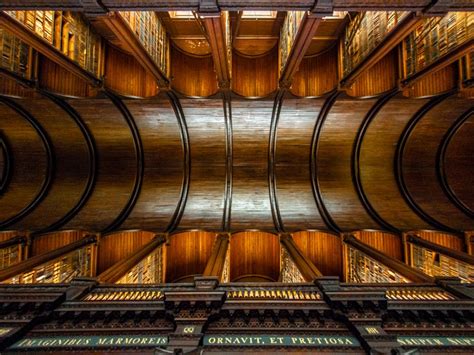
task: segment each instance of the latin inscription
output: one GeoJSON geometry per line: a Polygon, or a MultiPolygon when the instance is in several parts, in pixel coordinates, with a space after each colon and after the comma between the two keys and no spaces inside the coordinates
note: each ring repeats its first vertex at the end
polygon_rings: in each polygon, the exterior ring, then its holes
{"type": "Polygon", "coordinates": [[[400,345],[406,347],[432,346],[474,346],[474,337],[410,337],[404,336],[402,337],[398,337],[397,340],[400,345]]]}
{"type": "Polygon", "coordinates": [[[234,345],[239,346],[276,346],[280,345],[289,346],[338,347],[356,347],[360,345],[356,338],[348,336],[276,336],[266,335],[258,336],[236,335],[229,336],[221,335],[205,335],[203,343],[206,346],[230,346],[234,345]]]}

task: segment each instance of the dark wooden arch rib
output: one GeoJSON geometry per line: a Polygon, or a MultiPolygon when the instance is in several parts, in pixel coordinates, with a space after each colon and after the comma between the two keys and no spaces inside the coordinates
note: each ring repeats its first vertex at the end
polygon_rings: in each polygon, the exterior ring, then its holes
{"type": "Polygon", "coordinates": [[[463,125],[474,113],[474,108],[471,107],[457,119],[444,136],[437,153],[436,166],[437,175],[441,186],[444,192],[452,203],[465,214],[469,217],[474,219],[474,211],[461,200],[457,196],[447,181],[447,176],[445,168],[445,160],[447,149],[452,139],[463,125]]]}
{"type": "Polygon", "coordinates": [[[282,220],[277,197],[276,184],[275,161],[277,138],[277,127],[284,97],[284,92],[280,89],[274,100],[269,135],[268,162],[268,173],[269,195],[272,216],[275,228],[277,232],[284,232],[284,225],[282,220]]]}
{"type": "Polygon", "coordinates": [[[61,98],[47,91],[40,90],[40,92],[68,114],[76,124],[80,130],[83,136],[87,146],[89,163],[88,174],[88,178],[83,192],[80,198],[74,206],[60,219],[43,229],[36,233],[47,233],[59,229],[72,219],[79,212],[89,199],[94,189],[97,178],[98,164],[98,155],[94,138],[91,132],[78,112],[74,108],[61,98]]]}
{"type": "Polygon", "coordinates": [[[224,92],[223,98],[223,102],[225,125],[226,134],[225,139],[226,168],[225,177],[224,205],[224,209],[222,223],[222,230],[228,232],[231,228],[231,218],[232,200],[233,166],[233,140],[232,117],[232,111],[231,96],[224,92]]]}
{"type": "Polygon", "coordinates": [[[46,131],[31,113],[26,110],[12,99],[0,95],[0,102],[5,104],[16,112],[22,117],[27,120],[38,134],[41,140],[45,150],[47,159],[45,177],[39,191],[33,200],[19,212],[15,215],[0,223],[0,229],[6,228],[20,220],[34,210],[47,195],[54,179],[55,171],[55,157],[53,145],[46,131]]]}
{"type": "Polygon", "coordinates": [[[361,148],[365,134],[370,124],[385,104],[398,93],[398,89],[394,89],[381,97],[369,111],[365,117],[358,131],[354,142],[351,160],[351,170],[352,178],[356,191],[363,206],[372,219],[378,223],[383,229],[396,233],[400,232],[398,229],[386,221],[379,215],[370,202],[365,192],[361,182],[360,167],[360,160],[361,148]]]}
{"type": "Polygon", "coordinates": [[[0,196],[5,192],[8,187],[9,183],[11,179],[13,162],[13,157],[8,143],[2,132],[0,130],[0,149],[2,152],[4,161],[2,173],[0,183],[0,196]]]}
{"type": "Polygon", "coordinates": [[[395,156],[394,167],[395,177],[402,196],[411,209],[422,219],[436,229],[446,231],[455,234],[459,234],[459,231],[453,229],[434,219],[421,208],[415,201],[408,190],[403,173],[403,156],[407,141],[417,124],[424,116],[428,112],[434,107],[450,96],[454,92],[450,91],[450,92],[437,96],[433,98],[416,112],[414,116],[410,120],[403,131],[398,142],[395,156]]]}
{"type": "Polygon", "coordinates": [[[316,159],[319,146],[319,140],[323,124],[332,106],[340,93],[335,89],[326,99],[317,118],[314,128],[311,145],[309,161],[310,165],[310,175],[312,190],[318,210],[324,222],[329,230],[338,233],[342,231],[332,218],[325,206],[319,185],[318,178],[316,159]]]}
{"type": "Polygon", "coordinates": [[[191,168],[191,150],[188,131],[185,116],[179,99],[173,91],[167,91],[166,94],[170,102],[177,119],[180,130],[180,136],[183,149],[183,180],[179,199],[175,210],[169,223],[165,229],[165,233],[171,233],[176,229],[180,222],[184,212],[189,192],[191,168]]]}
{"type": "Polygon", "coordinates": [[[134,118],[126,106],[118,96],[107,89],[104,94],[109,98],[117,109],[121,112],[131,132],[134,146],[136,162],[137,164],[134,185],[130,196],[126,204],[117,217],[106,227],[101,231],[104,233],[108,233],[118,229],[127,218],[133,209],[139,197],[143,181],[144,171],[144,152],[142,139],[134,118]]]}

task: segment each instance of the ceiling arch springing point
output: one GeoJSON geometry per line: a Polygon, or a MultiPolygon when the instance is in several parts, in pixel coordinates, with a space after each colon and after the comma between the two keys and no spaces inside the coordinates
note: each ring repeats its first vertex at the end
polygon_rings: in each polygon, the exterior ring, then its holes
{"type": "Polygon", "coordinates": [[[3,155],[3,167],[2,174],[0,180],[0,196],[7,190],[9,183],[11,179],[12,172],[13,158],[9,145],[5,137],[0,130],[0,149],[3,155]]]}

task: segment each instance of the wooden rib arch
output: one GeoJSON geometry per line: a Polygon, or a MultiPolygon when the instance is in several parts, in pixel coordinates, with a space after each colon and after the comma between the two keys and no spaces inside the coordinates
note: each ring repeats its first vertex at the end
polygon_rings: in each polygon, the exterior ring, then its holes
{"type": "Polygon", "coordinates": [[[378,223],[382,228],[395,233],[399,233],[398,229],[383,219],[377,212],[370,202],[365,192],[361,182],[360,167],[360,162],[361,148],[365,134],[371,122],[386,103],[398,93],[398,89],[394,89],[382,96],[369,111],[365,117],[358,131],[354,142],[351,160],[351,169],[352,179],[356,189],[356,191],[363,206],[372,219],[378,223]]]}
{"type": "Polygon", "coordinates": [[[143,181],[144,169],[144,154],[143,143],[136,122],[128,109],[119,97],[110,91],[105,90],[105,93],[123,116],[131,132],[135,151],[135,156],[137,164],[134,185],[130,196],[126,204],[120,213],[102,232],[104,233],[108,233],[119,228],[121,224],[125,221],[133,209],[139,197],[143,181]]]}
{"type": "Polygon", "coordinates": [[[400,137],[397,147],[395,156],[394,167],[395,177],[402,196],[411,209],[422,219],[436,229],[447,231],[451,233],[458,234],[459,232],[441,223],[433,218],[428,214],[417,204],[407,188],[403,173],[403,156],[407,141],[417,124],[424,116],[430,110],[452,94],[452,90],[450,92],[437,96],[433,98],[416,112],[406,126],[400,137]]]}
{"type": "Polygon", "coordinates": [[[225,178],[224,205],[224,209],[222,223],[222,229],[226,232],[230,231],[231,227],[232,194],[233,180],[233,140],[232,117],[232,108],[231,97],[227,93],[223,93],[223,102],[225,126],[226,135],[225,140],[226,167],[225,178]]]}
{"type": "Polygon", "coordinates": [[[54,178],[55,170],[55,157],[53,145],[47,133],[43,127],[30,112],[26,110],[12,99],[0,95],[0,103],[3,103],[12,109],[29,122],[39,136],[45,149],[47,159],[45,177],[39,191],[31,202],[15,215],[0,223],[0,229],[4,229],[20,220],[34,210],[38,206],[48,193],[54,178]]]}
{"type": "Polygon", "coordinates": [[[10,148],[5,136],[3,134],[0,130],[0,149],[2,153],[3,157],[3,168],[0,181],[0,196],[7,190],[12,174],[13,156],[11,152],[10,148]]]}
{"type": "Polygon", "coordinates": [[[326,99],[316,120],[313,132],[309,159],[310,163],[310,176],[313,195],[320,215],[329,230],[339,234],[341,230],[330,215],[324,203],[318,180],[318,168],[316,163],[316,159],[319,147],[319,141],[323,124],[331,108],[339,95],[339,91],[334,90],[326,99]]]}
{"type": "Polygon", "coordinates": [[[474,211],[467,205],[463,201],[459,199],[449,184],[447,180],[447,176],[445,168],[445,161],[447,149],[452,139],[463,125],[474,113],[474,108],[471,108],[458,118],[448,131],[445,136],[444,136],[437,153],[436,165],[437,175],[443,190],[453,204],[467,216],[474,219],[474,211]]]}

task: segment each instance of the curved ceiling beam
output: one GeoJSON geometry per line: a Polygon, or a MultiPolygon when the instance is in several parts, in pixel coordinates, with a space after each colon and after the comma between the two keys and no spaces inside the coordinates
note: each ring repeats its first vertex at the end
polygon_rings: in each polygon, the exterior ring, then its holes
{"type": "Polygon", "coordinates": [[[452,139],[463,125],[474,113],[474,108],[470,108],[470,109],[460,116],[450,128],[444,137],[440,145],[439,149],[437,153],[436,165],[437,175],[443,190],[453,204],[465,214],[469,217],[474,219],[474,211],[462,201],[459,199],[449,184],[447,180],[447,176],[445,168],[445,161],[447,149],[452,139]]]}
{"type": "Polygon", "coordinates": [[[94,189],[97,178],[98,164],[98,155],[95,143],[94,137],[82,118],[76,110],[64,100],[53,94],[44,90],[39,90],[43,95],[48,98],[69,115],[76,124],[80,130],[86,143],[88,154],[89,163],[88,174],[88,178],[83,192],[80,198],[74,206],[60,219],[43,229],[36,233],[45,233],[60,229],[63,226],[67,223],[79,212],[89,199],[94,189]]]}
{"type": "Polygon", "coordinates": [[[183,177],[179,200],[174,213],[168,225],[165,229],[165,233],[171,233],[176,229],[180,222],[184,212],[189,192],[191,168],[191,152],[189,136],[185,116],[179,99],[173,91],[167,91],[166,93],[174,111],[177,119],[180,130],[180,136],[183,149],[183,177]]]}
{"type": "Polygon", "coordinates": [[[284,225],[282,220],[277,197],[276,185],[275,162],[277,135],[276,133],[284,96],[284,90],[280,90],[274,100],[269,135],[268,162],[268,173],[269,195],[272,216],[275,228],[277,232],[284,232],[284,225]]]}
{"type": "Polygon", "coordinates": [[[411,209],[422,219],[436,229],[446,231],[455,234],[459,234],[459,231],[453,229],[434,219],[421,208],[415,201],[408,190],[404,177],[403,170],[403,159],[405,147],[409,137],[418,123],[430,110],[452,94],[452,90],[450,92],[434,97],[419,110],[415,114],[408,123],[402,133],[398,142],[395,156],[394,167],[395,177],[402,196],[411,209]]]}
{"type": "Polygon", "coordinates": [[[13,156],[11,152],[10,148],[6,140],[1,131],[0,132],[0,149],[3,155],[3,168],[1,177],[0,182],[0,196],[7,190],[12,174],[13,156]]]}
{"type": "Polygon", "coordinates": [[[122,114],[131,132],[134,146],[136,162],[137,164],[134,185],[130,196],[126,204],[117,217],[106,227],[101,231],[104,233],[109,233],[119,228],[124,221],[126,220],[133,209],[139,197],[143,181],[144,171],[144,154],[143,143],[138,128],[134,119],[130,112],[120,98],[109,90],[105,90],[105,94],[122,114]]]}
{"type": "Polygon", "coordinates": [[[232,205],[233,171],[233,140],[232,117],[232,108],[230,95],[224,93],[223,100],[223,104],[226,134],[225,139],[226,168],[225,177],[224,206],[224,210],[222,222],[222,230],[228,232],[231,228],[231,211],[232,205]]]}
{"type": "Polygon", "coordinates": [[[15,215],[0,223],[0,229],[3,229],[19,221],[35,209],[46,196],[48,193],[54,178],[55,172],[55,157],[53,145],[47,133],[40,123],[26,110],[12,99],[0,95],[0,102],[3,103],[18,113],[22,117],[28,121],[35,130],[39,136],[45,149],[47,160],[45,177],[39,191],[33,200],[19,212],[15,215]]]}
{"type": "Polygon", "coordinates": [[[370,202],[365,192],[361,182],[360,165],[360,161],[361,147],[366,133],[369,126],[378,113],[386,103],[398,93],[398,89],[394,89],[381,97],[369,111],[365,117],[357,133],[353,148],[351,160],[351,169],[352,179],[361,202],[364,208],[373,220],[379,224],[384,229],[398,234],[400,231],[381,217],[374,208],[370,202]]]}
{"type": "Polygon", "coordinates": [[[324,203],[319,184],[318,177],[318,168],[316,163],[316,159],[319,147],[319,140],[323,124],[330,110],[340,93],[335,89],[327,98],[322,107],[315,124],[311,143],[310,156],[310,175],[313,193],[318,210],[324,222],[330,231],[340,233],[341,230],[331,217],[324,203]]]}

